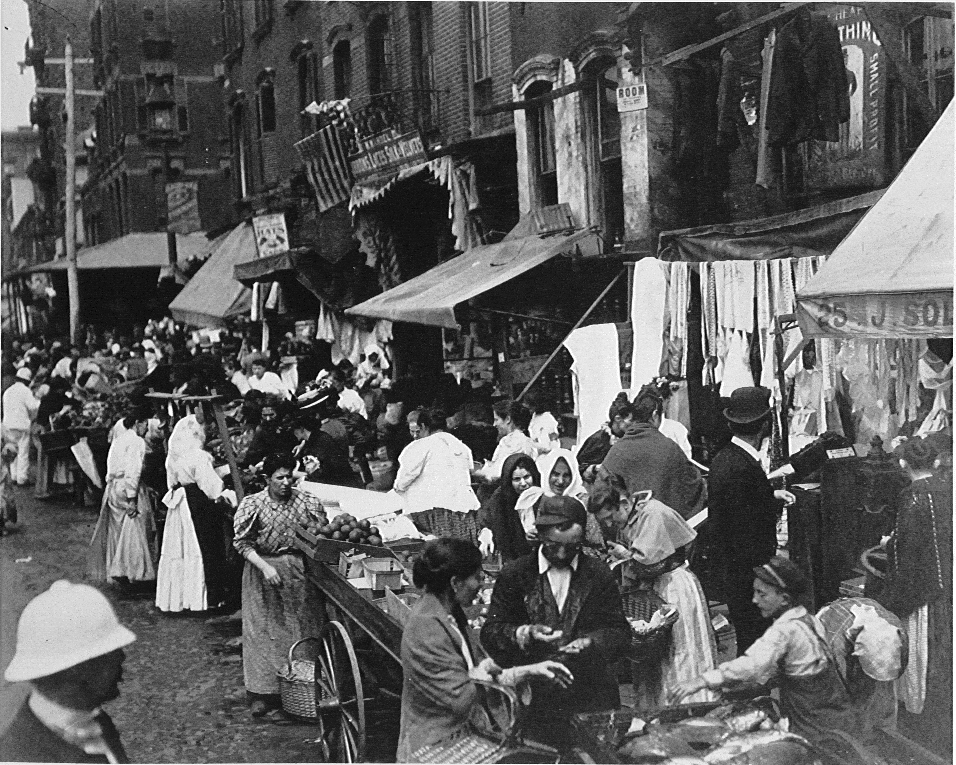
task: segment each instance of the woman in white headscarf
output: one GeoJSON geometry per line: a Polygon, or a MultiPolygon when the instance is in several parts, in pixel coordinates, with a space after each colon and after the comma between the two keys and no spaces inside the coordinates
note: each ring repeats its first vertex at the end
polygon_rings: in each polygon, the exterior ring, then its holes
{"type": "Polygon", "coordinates": [[[162,500],[168,509],[157,579],[156,605],[160,610],[177,612],[183,610],[200,611],[220,606],[225,601],[226,551],[223,534],[223,516],[216,504],[220,497],[234,505],[224,493],[222,480],[215,471],[211,454],[204,450],[205,432],[195,415],[189,414],[177,423],[170,437],[166,462],[168,492],[162,500]]]}
{"type": "MultiPolygon", "coordinates": [[[[542,489],[545,496],[565,496],[575,498],[587,507],[589,495],[579,471],[577,460],[569,450],[557,447],[538,457],[536,463],[541,476],[542,489]]],[[[599,524],[593,515],[589,512],[585,537],[592,552],[594,548],[603,549],[604,540],[599,524]]]]}

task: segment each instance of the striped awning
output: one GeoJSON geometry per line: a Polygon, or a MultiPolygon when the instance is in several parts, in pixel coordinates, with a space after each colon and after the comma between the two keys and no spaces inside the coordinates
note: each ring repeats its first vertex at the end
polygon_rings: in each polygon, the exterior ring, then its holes
{"type": "Polygon", "coordinates": [[[307,176],[315,192],[319,211],[323,212],[349,199],[352,183],[352,178],[345,147],[339,129],[333,125],[329,125],[295,144],[294,145],[305,165],[307,176]]]}

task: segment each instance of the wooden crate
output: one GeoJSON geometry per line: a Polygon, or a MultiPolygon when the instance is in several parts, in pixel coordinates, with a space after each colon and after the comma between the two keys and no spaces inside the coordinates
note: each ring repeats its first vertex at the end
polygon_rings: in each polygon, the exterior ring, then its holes
{"type": "Polygon", "coordinates": [[[385,612],[401,624],[403,629],[407,621],[413,605],[420,599],[421,595],[418,593],[396,593],[391,588],[386,588],[385,593],[385,612]]]}
{"type": "Polygon", "coordinates": [[[305,543],[306,554],[314,560],[338,566],[341,553],[366,553],[369,557],[384,558],[396,558],[395,554],[387,547],[372,546],[345,541],[331,540],[315,536],[302,526],[296,529],[297,536],[305,543]]]}

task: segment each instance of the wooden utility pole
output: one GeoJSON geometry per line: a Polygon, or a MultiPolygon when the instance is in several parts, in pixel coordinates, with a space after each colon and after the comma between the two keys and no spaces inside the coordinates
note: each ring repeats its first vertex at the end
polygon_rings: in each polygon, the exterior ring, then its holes
{"type": "Polygon", "coordinates": [[[66,120],[65,143],[65,211],[64,244],[67,261],[70,333],[73,344],[77,345],[81,342],[80,333],[80,310],[75,228],[75,187],[76,183],[75,164],[75,129],[74,96],[73,53],[71,41],[68,36],[65,45],[65,104],[66,120]]]}

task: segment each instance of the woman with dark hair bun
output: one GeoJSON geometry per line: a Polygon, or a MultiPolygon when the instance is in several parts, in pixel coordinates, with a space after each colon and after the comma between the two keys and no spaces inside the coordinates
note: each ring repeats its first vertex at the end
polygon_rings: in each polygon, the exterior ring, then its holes
{"type": "Polygon", "coordinates": [[[500,485],[481,507],[478,513],[479,539],[482,551],[488,553],[500,551],[503,563],[532,552],[517,506],[520,497],[528,488],[541,486],[541,476],[533,458],[524,454],[512,454],[504,461],[500,485]]]}
{"type": "Polygon", "coordinates": [[[472,644],[463,607],[471,605],[478,593],[482,581],[481,554],[472,543],[445,536],[428,542],[413,566],[413,582],[425,592],[412,610],[403,632],[401,650],[404,678],[397,762],[420,762],[422,748],[448,744],[477,730],[470,721],[476,705],[480,704],[480,692],[475,680],[511,685],[533,676],[547,678],[566,688],[574,680],[565,665],[548,661],[503,670],[487,658],[483,658],[472,644]]]}
{"type": "Polygon", "coordinates": [[[531,411],[523,404],[517,401],[503,400],[493,405],[494,425],[499,435],[499,441],[491,461],[486,462],[478,474],[489,481],[500,477],[505,459],[512,454],[525,454],[533,458],[537,457],[538,449],[527,433],[531,418],[531,411]]]}
{"type": "Polygon", "coordinates": [[[276,674],[285,665],[289,648],[300,638],[318,635],[323,607],[319,592],[306,581],[303,557],[294,547],[295,528],[303,526],[315,533],[327,520],[317,498],[293,488],[296,460],[289,452],[268,454],[263,461],[268,486],[261,492],[246,496],[239,505],[234,518],[234,547],[246,560],[242,580],[243,663],[245,684],[254,716],[279,721],[283,720],[276,674]]]}

